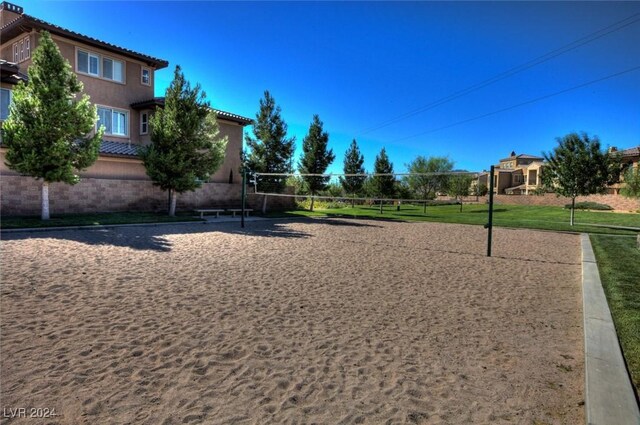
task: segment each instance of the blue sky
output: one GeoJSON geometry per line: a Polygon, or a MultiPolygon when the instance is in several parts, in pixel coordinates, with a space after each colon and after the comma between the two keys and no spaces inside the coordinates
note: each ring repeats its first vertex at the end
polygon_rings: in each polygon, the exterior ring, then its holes
{"type": "Polygon", "coordinates": [[[385,146],[398,173],[416,156],[449,156],[458,167],[479,172],[511,152],[537,154],[555,147],[555,138],[576,130],[599,136],[604,146],[630,147],[640,145],[640,69],[547,99],[441,130],[434,130],[640,66],[640,25],[639,21],[532,68],[447,103],[373,131],[368,130],[543,55],[640,12],[640,2],[88,2],[16,1],[28,14],[94,37],[170,61],[170,67],[156,73],[156,95],[162,95],[172,76],[174,65],[181,65],[188,80],[202,84],[213,107],[254,118],[264,90],[268,88],[280,106],[291,135],[297,138],[297,154],[314,113],[323,120],[337,159],[328,171],[341,172],[344,152],[352,139],[357,138],[370,172],[376,154],[385,146]],[[107,15],[115,18],[107,24],[103,19],[107,15]]]}

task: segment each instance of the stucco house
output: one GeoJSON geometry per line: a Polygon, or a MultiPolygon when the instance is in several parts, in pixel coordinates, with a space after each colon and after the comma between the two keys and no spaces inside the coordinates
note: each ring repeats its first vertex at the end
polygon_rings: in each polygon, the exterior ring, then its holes
{"type": "MultiPolygon", "coordinates": [[[[49,23],[25,13],[22,7],[5,1],[0,4],[0,124],[7,116],[13,87],[20,81],[27,82],[27,70],[32,61],[31,57],[38,44],[41,31],[47,30],[84,86],[84,91],[97,107],[99,119],[97,125],[104,125],[106,130],[100,148],[100,155],[96,163],[81,173],[82,182],[73,187],[66,185],[52,185],[52,212],[76,212],[159,209],[165,205],[166,194],[151,185],[137,151],[138,147],[150,143],[149,117],[157,107],[163,107],[164,99],[154,96],[155,72],[168,66],[168,61],[122,47],[49,23]]],[[[222,135],[227,135],[228,144],[224,163],[202,189],[179,200],[178,208],[233,202],[239,198],[241,177],[238,173],[244,126],[251,124],[252,120],[230,112],[214,109],[222,135]]],[[[38,198],[31,190],[38,184],[31,178],[20,176],[4,164],[6,148],[0,146],[0,170],[2,190],[2,214],[36,214],[39,209],[38,198]]]]}
{"type": "MultiPolygon", "coordinates": [[[[494,194],[531,194],[542,185],[541,178],[541,170],[544,166],[544,158],[538,156],[526,154],[516,154],[513,150],[509,157],[501,159],[494,169],[494,194]]],[[[489,173],[480,173],[477,184],[481,184],[489,187],[489,173]]]]}
{"type": "Polygon", "coordinates": [[[610,151],[617,152],[620,158],[622,166],[622,174],[620,182],[609,187],[608,193],[613,194],[620,194],[620,190],[624,185],[624,175],[626,171],[630,168],[637,169],[640,165],[640,145],[626,149],[620,150],[614,147],[610,148],[610,151]]]}

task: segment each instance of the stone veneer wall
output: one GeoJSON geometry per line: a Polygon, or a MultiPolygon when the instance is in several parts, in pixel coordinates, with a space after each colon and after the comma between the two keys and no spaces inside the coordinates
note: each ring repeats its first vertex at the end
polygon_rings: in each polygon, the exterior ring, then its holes
{"type": "MultiPolygon", "coordinates": [[[[571,203],[571,198],[558,197],[554,194],[534,195],[507,195],[502,194],[498,195],[494,195],[494,203],[498,204],[552,206],[563,206],[571,203]]],[[[614,210],[622,212],[635,212],[640,210],[640,199],[627,198],[620,195],[604,194],[606,195],[594,195],[583,197],[578,197],[575,202],[595,202],[611,206],[614,210]]],[[[474,196],[462,199],[466,202],[488,202],[488,194],[487,196],[478,198],[474,196]]],[[[440,197],[437,199],[451,199],[448,197],[440,197]]]]}
{"type": "MultiPolygon", "coordinates": [[[[155,186],[148,180],[135,180],[84,178],[75,186],[59,183],[51,183],[49,190],[51,214],[108,212],[137,211],[165,211],[168,203],[167,192],[155,186]]],[[[1,175],[0,180],[0,213],[5,216],[30,215],[39,215],[41,210],[41,183],[30,177],[14,175],[1,175]]],[[[206,183],[194,192],[188,192],[178,195],[177,206],[178,211],[212,207],[241,207],[241,184],[213,183],[206,183]]],[[[294,204],[293,198],[269,197],[267,206],[268,210],[291,208],[294,204]]],[[[259,212],[262,207],[262,195],[251,195],[252,188],[248,187],[247,207],[259,212]]]]}
{"type": "MultiPolygon", "coordinates": [[[[167,192],[160,189],[147,180],[126,180],[84,178],[74,186],[60,183],[51,183],[49,189],[51,214],[131,211],[161,211],[167,209],[167,192]]],[[[0,180],[0,203],[2,215],[40,215],[41,183],[30,177],[6,175],[1,175],[0,180]]],[[[178,196],[177,209],[182,210],[219,205],[240,205],[241,184],[205,183],[202,187],[194,192],[187,192],[178,196]]]]}

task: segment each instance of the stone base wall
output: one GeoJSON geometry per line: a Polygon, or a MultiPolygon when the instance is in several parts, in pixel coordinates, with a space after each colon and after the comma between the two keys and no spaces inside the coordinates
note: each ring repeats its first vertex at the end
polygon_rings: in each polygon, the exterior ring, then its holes
{"type": "MultiPolygon", "coordinates": [[[[542,195],[494,195],[494,203],[497,204],[552,206],[564,206],[571,203],[571,199],[557,196],[551,193],[542,195]]],[[[624,212],[636,212],[640,210],[640,199],[627,198],[620,195],[605,194],[603,195],[594,195],[583,197],[578,197],[575,202],[595,202],[608,205],[617,211],[624,212]]],[[[488,202],[488,195],[484,197],[471,197],[463,198],[463,202],[477,202],[484,203],[488,202]]],[[[448,197],[440,197],[437,199],[451,199],[448,197]]]]}
{"type": "MultiPolygon", "coordinates": [[[[531,205],[552,206],[564,206],[571,203],[571,198],[559,197],[554,194],[545,194],[540,196],[534,195],[494,195],[494,203],[499,204],[531,205]]],[[[624,197],[620,195],[605,194],[603,195],[593,195],[577,198],[575,202],[594,202],[608,205],[617,211],[624,212],[635,212],[640,210],[640,200],[624,197]]],[[[488,196],[485,198],[488,200],[488,196]]]]}
{"type": "MultiPolygon", "coordinates": [[[[50,208],[52,214],[136,211],[166,211],[168,203],[168,194],[147,180],[133,180],[84,178],[74,186],[61,183],[51,183],[49,188],[50,208]]],[[[0,211],[3,216],[22,215],[39,215],[41,210],[41,182],[30,177],[6,175],[1,175],[0,180],[0,211]]],[[[241,202],[241,184],[206,183],[194,192],[188,192],[178,195],[177,211],[218,206],[239,206],[241,202]]]]}

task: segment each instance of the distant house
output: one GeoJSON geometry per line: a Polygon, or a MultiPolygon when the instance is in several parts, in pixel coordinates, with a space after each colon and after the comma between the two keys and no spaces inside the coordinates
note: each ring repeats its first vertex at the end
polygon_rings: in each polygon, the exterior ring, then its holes
{"type": "Polygon", "coordinates": [[[621,182],[610,186],[608,192],[611,194],[620,194],[620,189],[624,186],[623,177],[626,171],[630,168],[636,168],[640,167],[640,145],[638,146],[618,151],[615,147],[610,148],[610,152],[617,152],[620,158],[622,166],[622,171],[621,182]]]}
{"type": "MultiPolygon", "coordinates": [[[[73,193],[65,194],[68,203],[55,205],[58,200],[53,196],[53,210],[70,212],[83,211],[145,209],[157,209],[162,195],[153,189],[142,162],[138,156],[138,148],[150,143],[149,118],[156,108],[164,106],[164,98],[154,97],[155,71],[168,67],[168,61],[122,47],[75,32],[26,14],[21,6],[4,1],[0,5],[0,124],[7,118],[13,88],[21,81],[27,83],[27,71],[32,62],[32,54],[38,44],[41,30],[49,32],[64,58],[68,61],[84,87],[84,92],[90,96],[90,101],[97,106],[98,118],[97,126],[105,126],[105,131],[97,162],[80,174],[83,180],[92,179],[93,187],[83,186],[83,193],[95,194],[97,198],[83,206],[82,199],[75,199],[73,193]],[[121,194],[126,182],[139,181],[127,185],[131,188],[125,200],[121,194]]],[[[228,198],[238,199],[240,178],[239,171],[244,127],[250,124],[253,120],[228,112],[215,110],[221,134],[229,138],[224,163],[208,182],[222,185],[208,191],[208,197],[200,196],[196,201],[205,204],[234,201],[213,198],[213,194],[223,194],[228,198]]],[[[25,200],[24,192],[31,185],[13,178],[23,178],[4,164],[6,149],[0,145],[0,173],[3,177],[2,186],[2,211],[9,214],[27,214],[37,212],[37,202],[25,200]],[[31,211],[34,203],[36,211],[31,211]]],[[[60,191],[70,189],[60,187],[60,191]]]]}
{"type": "MultiPolygon", "coordinates": [[[[531,194],[542,185],[541,178],[541,170],[544,166],[544,159],[543,157],[526,154],[517,154],[513,151],[510,156],[499,160],[499,164],[495,166],[494,185],[494,194],[507,194],[511,195],[518,194],[531,194]]],[[[479,175],[478,184],[489,186],[489,173],[483,173],[479,175]]]]}

